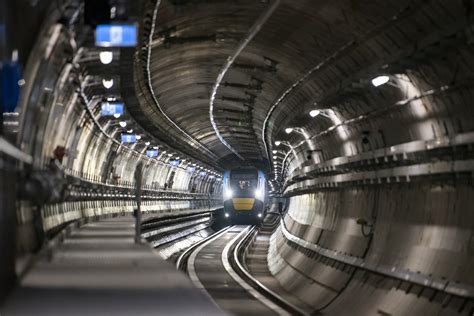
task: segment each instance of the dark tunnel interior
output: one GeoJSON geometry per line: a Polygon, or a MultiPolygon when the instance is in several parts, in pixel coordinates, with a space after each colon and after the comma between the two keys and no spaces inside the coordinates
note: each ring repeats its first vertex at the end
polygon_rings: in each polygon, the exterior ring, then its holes
{"type": "Polygon", "coordinates": [[[468,0],[138,0],[3,0],[0,4],[0,60],[2,120],[0,138],[0,315],[303,315],[474,315],[474,106],[470,98],[474,96],[474,1],[468,0]]]}

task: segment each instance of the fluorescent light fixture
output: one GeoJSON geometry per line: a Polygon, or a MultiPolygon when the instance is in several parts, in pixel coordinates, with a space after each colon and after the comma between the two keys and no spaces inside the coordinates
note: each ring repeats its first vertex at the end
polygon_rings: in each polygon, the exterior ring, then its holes
{"type": "Polygon", "coordinates": [[[137,45],[138,28],[136,24],[101,24],[96,26],[95,33],[95,45],[101,47],[133,47],[137,45]]]}
{"type": "Polygon", "coordinates": [[[174,166],[178,166],[180,163],[180,161],[178,160],[170,160],[170,165],[174,166]]]}
{"type": "MultiPolygon", "coordinates": [[[[145,145],[148,146],[150,145],[150,142],[146,141],[148,142],[145,142],[145,145]]],[[[153,149],[159,149],[157,147],[153,149]]]]}
{"type": "Polygon", "coordinates": [[[273,159],[277,159],[278,158],[275,154],[275,156],[273,156],[273,159]]]}
{"type": "Polygon", "coordinates": [[[127,133],[133,133],[133,129],[129,129],[128,131],[127,129],[127,133]]]}
{"type": "Polygon", "coordinates": [[[114,114],[113,115],[114,118],[118,118],[122,115],[120,113],[116,113],[114,114]]]}
{"type": "Polygon", "coordinates": [[[141,136],[140,135],[136,135],[136,139],[139,140],[141,139],[141,136]]]}
{"type": "Polygon", "coordinates": [[[315,110],[311,110],[309,113],[309,114],[311,117],[315,117],[319,115],[321,112],[320,110],[314,109],[315,110]]]}
{"type": "Polygon", "coordinates": [[[281,141],[275,141],[275,145],[278,146],[281,144],[281,141]]]}
{"type": "Polygon", "coordinates": [[[158,155],[158,151],[153,149],[148,150],[146,151],[146,155],[151,158],[157,157],[158,155]]]}
{"type": "Polygon", "coordinates": [[[136,135],[134,134],[121,134],[121,141],[124,143],[135,143],[136,141],[136,135]]]}
{"type": "Polygon", "coordinates": [[[112,79],[106,80],[108,79],[102,79],[102,83],[103,85],[106,89],[110,89],[114,84],[114,80],[112,79]]]}
{"type": "Polygon", "coordinates": [[[115,102],[102,102],[101,107],[101,115],[104,116],[115,116],[115,114],[119,114],[119,116],[123,114],[124,112],[124,105],[123,103],[115,102]]]}
{"type": "Polygon", "coordinates": [[[293,132],[293,128],[285,128],[285,133],[288,134],[292,133],[293,132]]]}
{"type": "Polygon", "coordinates": [[[112,62],[113,58],[113,53],[110,51],[102,51],[99,53],[99,57],[102,64],[110,64],[112,62]]]}
{"type": "Polygon", "coordinates": [[[273,150],[273,154],[277,154],[278,151],[277,150],[273,150]]]}
{"type": "Polygon", "coordinates": [[[373,86],[377,87],[385,84],[390,80],[389,76],[385,75],[381,75],[371,80],[373,86]]]}
{"type": "Polygon", "coordinates": [[[126,127],[127,125],[128,124],[124,121],[120,121],[119,124],[121,127],[126,127]]]}
{"type": "Polygon", "coordinates": [[[174,155],[171,153],[169,153],[168,156],[171,157],[174,155]]]}

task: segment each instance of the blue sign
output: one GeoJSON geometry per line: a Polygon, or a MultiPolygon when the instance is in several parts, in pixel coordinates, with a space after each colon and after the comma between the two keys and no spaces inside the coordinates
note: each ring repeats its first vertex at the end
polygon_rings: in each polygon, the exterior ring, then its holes
{"type": "Polygon", "coordinates": [[[103,102],[101,106],[101,114],[104,116],[111,116],[116,114],[123,115],[124,113],[124,105],[123,103],[113,102],[103,102]]]}
{"type": "Polygon", "coordinates": [[[146,155],[151,158],[157,157],[158,155],[158,150],[152,149],[150,149],[146,151],[146,155]]]}
{"type": "Polygon", "coordinates": [[[0,105],[2,109],[2,113],[5,112],[14,112],[19,98],[20,90],[19,83],[21,78],[20,71],[21,73],[20,65],[16,62],[6,62],[0,65],[0,105]]]}
{"type": "Polygon", "coordinates": [[[174,166],[178,166],[180,163],[180,161],[178,160],[171,160],[169,161],[170,165],[174,166]]]}
{"type": "Polygon", "coordinates": [[[205,171],[201,171],[200,173],[199,171],[199,175],[203,177],[207,174],[206,173],[205,171]]]}
{"type": "Polygon", "coordinates": [[[135,143],[136,141],[136,135],[134,134],[121,134],[121,141],[124,143],[135,143]]]}
{"type": "Polygon", "coordinates": [[[97,26],[95,32],[95,42],[96,46],[103,47],[133,47],[137,45],[137,26],[134,24],[102,24],[97,26]]]}

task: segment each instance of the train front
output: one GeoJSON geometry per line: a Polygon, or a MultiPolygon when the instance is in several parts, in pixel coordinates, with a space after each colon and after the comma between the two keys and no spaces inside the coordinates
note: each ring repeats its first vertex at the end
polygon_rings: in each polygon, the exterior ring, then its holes
{"type": "Polygon", "coordinates": [[[240,168],[224,172],[224,208],[225,216],[230,219],[233,223],[238,223],[253,224],[262,220],[264,215],[265,185],[265,177],[262,171],[252,168],[240,168]]]}

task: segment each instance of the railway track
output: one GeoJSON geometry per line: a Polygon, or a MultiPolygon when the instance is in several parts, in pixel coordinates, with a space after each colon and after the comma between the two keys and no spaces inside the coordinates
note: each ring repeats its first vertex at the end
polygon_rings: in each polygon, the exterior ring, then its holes
{"type": "Polygon", "coordinates": [[[235,225],[224,228],[184,252],[178,259],[176,264],[178,269],[186,271],[192,281],[196,286],[205,290],[222,310],[231,314],[240,315],[303,315],[304,311],[292,304],[260,282],[249,273],[243,263],[246,251],[252,239],[257,232],[256,226],[235,225]]]}

